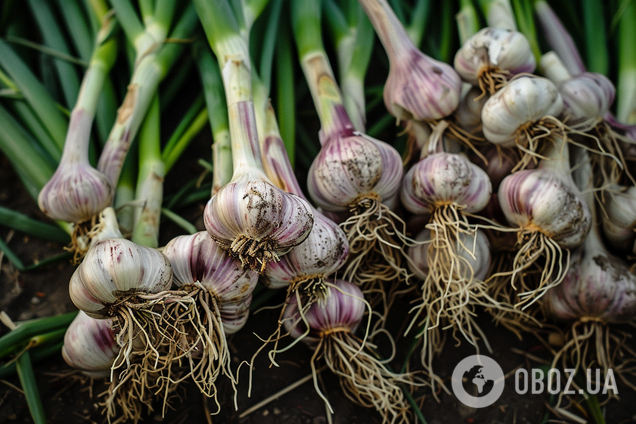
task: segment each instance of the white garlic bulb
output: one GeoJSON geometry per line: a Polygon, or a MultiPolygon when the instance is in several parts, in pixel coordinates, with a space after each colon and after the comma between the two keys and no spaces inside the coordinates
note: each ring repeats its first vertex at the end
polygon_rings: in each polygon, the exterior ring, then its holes
{"type": "Polygon", "coordinates": [[[130,241],[123,239],[105,239],[98,242],[91,247],[86,255],[84,260],[76,270],[71,278],[69,291],[71,299],[77,307],[91,317],[101,319],[117,316],[118,304],[124,299],[156,293],[169,289],[172,281],[172,268],[167,258],[157,250],[137,245],[130,241]]]}
{"type": "Polygon", "coordinates": [[[427,156],[412,167],[402,181],[401,198],[403,206],[413,213],[420,214],[430,212],[436,208],[450,204],[462,205],[465,212],[476,212],[484,208],[488,202],[492,191],[492,187],[487,174],[477,166],[469,161],[464,155],[440,152],[427,156]]]}
{"type": "Polygon", "coordinates": [[[492,94],[496,91],[495,83],[500,84],[518,73],[532,73],[536,67],[536,61],[527,38],[520,32],[499,28],[483,28],[464,43],[457,53],[454,60],[454,67],[463,80],[492,94]]]}
{"type": "Polygon", "coordinates": [[[572,77],[558,85],[558,89],[563,99],[565,107],[564,113],[574,122],[578,122],[589,119],[598,119],[604,117],[608,112],[614,100],[615,94],[615,88],[610,79],[603,75],[598,73],[585,72],[572,77]]]}
{"type": "Polygon", "coordinates": [[[459,123],[460,127],[469,132],[474,133],[481,130],[481,115],[482,109],[489,97],[488,95],[484,95],[478,87],[471,87],[470,89],[466,90],[454,115],[459,123]]]}
{"type": "Polygon", "coordinates": [[[512,147],[518,142],[524,140],[526,131],[532,130],[531,125],[545,116],[558,117],[563,109],[563,100],[556,87],[549,79],[538,77],[524,77],[512,79],[507,85],[490,97],[484,105],[482,111],[482,129],[487,141],[507,147],[512,147]]]}
{"type": "MultiPolygon", "coordinates": [[[[463,259],[456,262],[460,269],[456,270],[458,277],[469,281],[473,279],[482,280],[486,277],[491,263],[490,244],[485,234],[482,230],[477,229],[474,233],[470,234],[462,232],[458,234],[458,239],[452,247],[456,256],[463,259]]],[[[409,269],[422,280],[426,279],[429,272],[429,255],[436,255],[438,250],[432,243],[422,243],[409,247],[408,254],[411,260],[409,263],[409,269]]],[[[431,230],[425,229],[416,236],[416,241],[425,242],[431,240],[431,230]]]]}
{"type": "Polygon", "coordinates": [[[191,235],[175,237],[165,247],[163,252],[172,264],[174,284],[180,287],[193,284],[198,282],[210,293],[215,297],[226,335],[238,331],[245,323],[248,317],[252,293],[258,281],[258,274],[250,269],[244,269],[239,261],[231,257],[213,241],[207,232],[203,231],[191,235]]]}
{"type": "Polygon", "coordinates": [[[80,311],[66,331],[62,353],[63,357],[68,365],[81,370],[85,374],[94,378],[105,378],[109,376],[111,371],[111,366],[120,349],[116,342],[114,333],[111,328],[113,324],[113,319],[96,319],[89,317],[84,311],[80,311]]]}

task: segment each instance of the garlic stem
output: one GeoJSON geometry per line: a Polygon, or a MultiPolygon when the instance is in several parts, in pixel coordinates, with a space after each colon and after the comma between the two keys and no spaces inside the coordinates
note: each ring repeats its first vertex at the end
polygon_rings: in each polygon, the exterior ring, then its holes
{"type": "MultiPolygon", "coordinates": [[[[153,38],[152,50],[142,50],[147,47],[138,47],[136,64],[127,94],[118,112],[117,119],[111,131],[98,163],[98,169],[106,175],[115,187],[117,184],[124,161],[129,148],[137,133],[159,83],[184,47],[182,43],[163,44],[164,39],[158,40],[153,38]]],[[[170,35],[173,38],[186,38],[191,32],[197,17],[192,6],[186,8],[170,35]]],[[[152,27],[147,30],[156,37],[157,31],[152,27]]]]}
{"type": "Polygon", "coordinates": [[[396,63],[402,55],[409,55],[409,51],[416,48],[412,42],[402,24],[391,7],[386,0],[359,0],[360,5],[363,7],[384,47],[389,57],[390,62],[396,63]]]}
{"type": "Polygon", "coordinates": [[[545,0],[539,0],[534,3],[535,10],[540,24],[552,50],[554,50],[563,61],[571,74],[576,75],[585,71],[585,66],[581,57],[572,38],[565,28],[563,24],[545,0]]]}
{"type": "Polygon", "coordinates": [[[556,85],[558,86],[559,84],[572,78],[572,75],[567,68],[559,56],[554,51],[550,51],[541,56],[540,66],[542,73],[556,85]]]}

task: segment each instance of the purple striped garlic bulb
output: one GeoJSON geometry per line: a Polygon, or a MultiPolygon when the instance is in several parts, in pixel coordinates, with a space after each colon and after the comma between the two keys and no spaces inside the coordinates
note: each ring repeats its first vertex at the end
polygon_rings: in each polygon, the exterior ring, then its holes
{"type": "Polygon", "coordinates": [[[227,255],[207,233],[203,231],[192,235],[180,236],[173,239],[165,246],[163,253],[170,261],[173,271],[173,282],[178,287],[199,285],[213,297],[218,310],[213,310],[213,305],[206,305],[204,309],[209,309],[218,314],[226,334],[231,334],[242,328],[248,317],[252,294],[258,280],[258,274],[250,269],[243,269],[239,261],[227,255]]]}
{"type": "Polygon", "coordinates": [[[468,160],[464,155],[441,152],[427,156],[412,167],[407,173],[402,182],[401,195],[402,205],[411,212],[417,214],[429,213],[438,208],[452,204],[460,206],[466,212],[477,212],[484,208],[490,199],[492,188],[488,175],[480,168],[468,160]]]}

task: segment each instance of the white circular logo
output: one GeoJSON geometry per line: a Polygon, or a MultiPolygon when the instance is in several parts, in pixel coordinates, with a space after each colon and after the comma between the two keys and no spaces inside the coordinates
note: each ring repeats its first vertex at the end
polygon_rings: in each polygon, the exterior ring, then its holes
{"type": "Polygon", "coordinates": [[[452,375],[452,389],[456,397],[464,404],[470,407],[477,408],[481,408],[489,406],[499,399],[503,391],[505,383],[503,370],[492,358],[482,355],[472,355],[462,360],[455,368],[452,375]]]}

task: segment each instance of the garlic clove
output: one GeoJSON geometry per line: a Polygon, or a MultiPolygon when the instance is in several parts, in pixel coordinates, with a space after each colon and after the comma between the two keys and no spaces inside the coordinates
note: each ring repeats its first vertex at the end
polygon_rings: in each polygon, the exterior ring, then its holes
{"type": "Polygon", "coordinates": [[[64,339],[64,344],[62,348],[62,354],[64,359],[69,366],[79,369],[85,374],[94,378],[105,378],[109,376],[111,371],[111,366],[120,349],[116,342],[114,333],[111,328],[113,324],[112,319],[96,319],[89,317],[84,311],[80,311],[67,330],[64,339]]]}
{"type": "Polygon", "coordinates": [[[520,131],[528,130],[531,125],[545,116],[557,117],[563,111],[563,100],[556,87],[549,79],[538,77],[527,77],[523,76],[512,80],[504,87],[489,98],[484,105],[481,113],[483,134],[488,141],[507,147],[513,147],[520,136],[520,131]]]}
{"type": "Polygon", "coordinates": [[[458,107],[454,114],[461,128],[471,133],[475,133],[481,130],[481,115],[483,107],[489,97],[488,95],[484,95],[478,87],[470,87],[462,97],[458,107]]]}
{"type": "Polygon", "coordinates": [[[417,214],[427,213],[440,206],[451,204],[463,205],[466,212],[476,212],[482,209],[487,205],[492,191],[492,187],[487,174],[477,166],[473,164],[463,155],[440,152],[428,156],[413,166],[407,173],[402,182],[401,195],[402,203],[407,210],[417,214]]]}
{"type": "Polygon", "coordinates": [[[514,75],[521,73],[532,73],[536,67],[536,61],[529,42],[522,33],[500,28],[484,28],[468,39],[458,51],[454,60],[454,68],[463,80],[475,86],[480,86],[483,92],[488,92],[492,94],[497,91],[498,86],[503,84],[514,75]]]}
{"type": "Polygon", "coordinates": [[[92,318],[102,319],[115,316],[117,312],[117,302],[132,295],[157,293],[169,289],[172,281],[172,268],[167,257],[157,250],[137,245],[130,241],[123,239],[104,239],[95,244],[90,248],[83,261],[71,277],[69,290],[71,299],[76,306],[92,318]]]}
{"type": "Polygon", "coordinates": [[[311,206],[304,200],[295,195],[284,192],[266,181],[266,176],[255,175],[254,170],[241,175],[225,186],[210,199],[204,211],[204,223],[209,234],[221,248],[240,260],[243,265],[261,273],[269,262],[273,262],[306,239],[312,229],[314,220],[311,206]]]}

